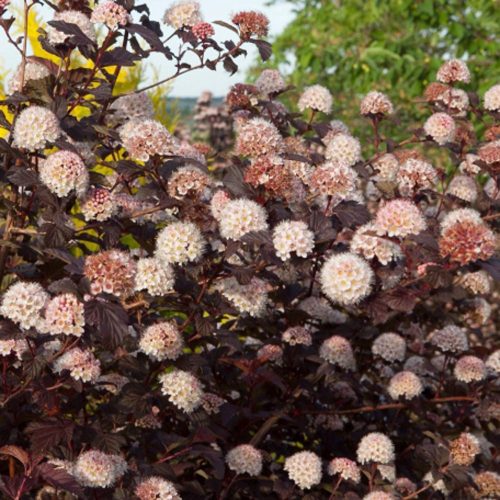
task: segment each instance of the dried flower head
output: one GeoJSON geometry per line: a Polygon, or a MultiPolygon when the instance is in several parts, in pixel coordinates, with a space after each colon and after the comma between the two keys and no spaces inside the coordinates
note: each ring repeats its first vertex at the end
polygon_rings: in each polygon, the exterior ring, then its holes
{"type": "Polygon", "coordinates": [[[181,497],[177,491],[173,483],[158,476],[153,476],[141,481],[137,486],[134,492],[139,500],[181,500],[181,497]]]}
{"type": "MultiPolygon", "coordinates": [[[[81,12],[76,10],[66,10],[58,12],[54,15],[54,21],[61,21],[65,23],[77,25],[79,29],[83,32],[83,34],[93,42],[96,42],[96,35],[94,27],[88,16],[81,12]]],[[[63,32],[52,26],[47,26],[47,35],[49,43],[56,45],[66,43],[71,36],[71,35],[63,32]]]]}
{"type": "Polygon", "coordinates": [[[418,396],[422,393],[423,389],[422,383],[417,375],[410,371],[402,371],[393,376],[390,380],[388,388],[388,392],[392,399],[397,399],[401,397],[405,399],[411,399],[418,396]]]}
{"type": "Polygon", "coordinates": [[[361,152],[361,146],[359,140],[348,134],[344,133],[336,133],[326,145],[325,153],[325,157],[333,163],[348,167],[352,166],[362,159],[361,152]]]}
{"type": "Polygon", "coordinates": [[[50,298],[46,291],[37,283],[31,283],[22,281],[18,281],[10,286],[4,294],[0,308],[0,314],[17,324],[22,328],[27,330],[33,327],[38,327],[41,323],[41,312],[50,298]]]}
{"type": "Polygon", "coordinates": [[[203,391],[201,382],[195,376],[188,372],[178,369],[174,369],[173,371],[160,375],[159,379],[162,394],[167,396],[170,402],[179,409],[189,414],[196,410],[202,403],[203,391]]]}
{"type": "Polygon", "coordinates": [[[377,432],[373,432],[364,436],[359,443],[357,450],[357,459],[359,463],[366,464],[372,462],[383,464],[387,464],[393,462],[395,458],[395,453],[394,446],[390,438],[384,434],[377,432]]]}
{"type": "Polygon", "coordinates": [[[241,125],[238,130],[235,147],[235,152],[240,155],[254,157],[277,154],[283,151],[284,147],[283,139],[278,129],[270,122],[261,118],[252,118],[241,125]]]}
{"type": "Polygon", "coordinates": [[[468,221],[458,222],[443,230],[439,242],[440,256],[449,258],[451,261],[464,265],[479,260],[487,260],[494,254],[497,247],[497,239],[495,233],[484,223],[476,223],[468,221]]]}
{"type": "Polygon", "coordinates": [[[243,39],[247,39],[253,36],[264,37],[268,34],[269,26],[269,20],[263,13],[256,11],[240,11],[232,17],[232,22],[239,27],[240,33],[240,37],[243,39]]]}
{"type": "Polygon", "coordinates": [[[376,226],[372,223],[368,223],[358,228],[355,232],[350,243],[350,250],[361,255],[367,259],[372,259],[376,258],[382,265],[387,265],[391,262],[403,257],[403,254],[399,245],[388,239],[380,237],[376,233],[376,226]]]}
{"type": "Polygon", "coordinates": [[[95,383],[101,374],[101,369],[100,362],[90,350],[84,350],[77,347],[67,351],[55,360],[53,367],[54,372],[59,373],[65,370],[69,371],[71,377],[76,380],[80,380],[83,382],[95,383]]]}
{"type": "Polygon", "coordinates": [[[320,347],[319,352],[319,356],[323,359],[334,365],[337,365],[341,368],[347,370],[356,370],[356,364],[351,344],[348,340],[343,337],[335,335],[325,340],[320,347]]]}
{"type": "Polygon", "coordinates": [[[442,64],[437,73],[437,80],[443,83],[453,83],[458,82],[469,83],[470,79],[470,72],[465,62],[457,59],[452,59],[442,64]]]}
{"type": "Polygon", "coordinates": [[[485,363],[479,358],[475,356],[464,356],[459,358],[454,368],[454,375],[456,379],[462,382],[469,383],[483,380],[487,374],[485,363]]]}
{"type": "Polygon", "coordinates": [[[472,465],[476,457],[481,451],[479,440],[472,434],[465,432],[460,434],[458,438],[450,442],[450,461],[455,464],[465,466],[472,465]]]}
{"type": "Polygon", "coordinates": [[[482,224],[482,219],[480,213],[473,209],[469,208],[460,208],[449,212],[445,215],[441,222],[441,232],[443,232],[447,229],[459,222],[461,223],[468,222],[475,224],[482,224]]]}
{"type": "Polygon", "coordinates": [[[13,135],[14,139],[13,144],[17,147],[33,152],[46,147],[48,143],[53,143],[60,137],[61,131],[58,119],[53,112],[46,108],[39,106],[31,106],[24,109],[18,116],[14,124],[14,130],[13,135]]]}
{"type": "Polygon", "coordinates": [[[379,235],[387,235],[391,237],[405,238],[410,235],[414,235],[418,234],[425,229],[427,225],[424,217],[416,205],[412,201],[401,199],[394,199],[386,203],[379,208],[376,215],[375,227],[379,235]]]}
{"type": "Polygon", "coordinates": [[[402,196],[411,197],[420,191],[434,188],[438,180],[437,172],[431,164],[425,161],[417,159],[409,158],[400,165],[397,175],[397,182],[399,191],[402,196]]]}
{"type": "Polygon", "coordinates": [[[119,455],[107,454],[98,450],[90,450],[80,454],[75,463],[72,469],[72,473],[79,483],[85,487],[96,488],[106,488],[112,486],[124,475],[128,468],[126,461],[119,455]]]}
{"type": "Polygon", "coordinates": [[[151,325],[144,331],[139,341],[139,350],[143,352],[155,361],[162,361],[166,359],[173,360],[177,359],[182,353],[184,345],[184,341],[176,323],[171,320],[151,325]]]}
{"type": "Polygon", "coordinates": [[[195,224],[188,222],[177,221],[171,223],[161,230],[157,238],[155,256],[162,261],[168,264],[184,264],[198,260],[204,252],[206,242],[201,232],[195,224]]]}
{"type": "Polygon", "coordinates": [[[118,207],[116,203],[112,192],[106,188],[98,187],[94,187],[88,191],[81,203],[81,211],[86,221],[90,221],[94,220],[102,222],[108,220],[117,213],[118,207]]]}
{"type": "Polygon", "coordinates": [[[466,273],[462,276],[457,279],[456,282],[465,289],[474,294],[487,294],[491,292],[492,287],[491,280],[489,275],[486,271],[480,270],[482,271],[470,272],[466,273]]]}
{"type": "Polygon", "coordinates": [[[31,60],[27,60],[24,69],[24,82],[21,82],[22,74],[22,65],[19,66],[9,81],[9,93],[21,92],[26,84],[30,82],[44,79],[50,76],[50,71],[45,65],[37,61],[31,60]]]}
{"type": "Polygon", "coordinates": [[[452,117],[446,113],[438,112],[440,113],[435,113],[428,118],[424,125],[424,130],[427,136],[430,136],[434,141],[440,145],[444,145],[447,143],[452,142],[455,137],[456,131],[456,126],[452,117]]]}
{"type": "Polygon", "coordinates": [[[384,115],[391,115],[394,111],[392,103],[388,97],[388,96],[383,93],[376,91],[371,91],[366,95],[365,95],[361,102],[360,109],[361,114],[365,116],[384,115]]]}
{"type": "Polygon", "coordinates": [[[321,482],[322,474],[322,468],[321,459],[315,453],[307,451],[301,451],[285,459],[284,469],[288,474],[289,478],[302,490],[311,488],[321,482]]]}
{"type": "Polygon", "coordinates": [[[496,140],[491,142],[487,143],[480,147],[477,153],[480,159],[488,165],[492,165],[500,162],[500,140],[496,140]]]}
{"type": "Polygon", "coordinates": [[[234,200],[229,200],[222,209],[219,222],[220,232],[221,236],[227,239],[238,240],[251,231],[260,231],[268,229],[267,218],[267,214],[264,208],[253,200],[242,198],[234,200]]]}
{"type": "Polygon", "coordinates": [[[220,292],[240,313],[249,315],[253,317],[259,317],[264,314],[268,300],[267,292],[268,288],[265,282],[255,277],[251,280],[249,284],[245,285],[240,284],[235,278],[231,277],[223,280],[219,283],[217,288],[220,292]]]}
{"type": "Polygon", "coordinates": [[[371,349],[373,354],[389,362],[403,361],[406,354],[406,342],[402,337],[395,333],[390,332],[388,333],[384,333],[377,337],[373,343],[371,349]]]}
{"type": "Polygon", "coordinates": [[[82,304],[73,293],[64,293],[53,298],[48,302],[44,312],[44,331],[53,335],[63,334],[64,335],[73,335],[79,337],[83,334],[85,323],[83,302],[82,304]]]}
{"type": "Polygon", "coordinates": [[[163,22],[177,30],[186,27],[191,27],[203,21],[201,15],[199,2],[188,0],[177,2],[170,6],[165,13],[163,18],[163,22]]]}
{"type": "Polygon", "coordinates": [[[489,111],[500,111],[500,84],[496,84],[486,91],[484,95],[484,108],[489,111]]]}
{"type": "Polygon", "coordinates": [[[175,280],[175,275],[172,266],[155,257],[151,257],[147,258],[142,258],[137,261],[137,271],[135,277],[135,291],[145,290],[150,294],[154,296],[161,296],[173,291],[175,280]]]}
{"type": "Polygon", "coordinates": [[[283,355],[283,350],[280,346],[272,344],[266,344],[257,351],[257,358],[261,361],[267,361],[272,362],[281,363],[283,355]]]}
{"type": "Polygon", "coordinates": [[[374,277],[374,273],[366,261],[357,255],[349,252],[332,255],[327,259],[322,268],[320,278],[323,293],[331,300],[339,304],[346,305],[356,304],[370,293],[374,277]]]}
{"type": "Polygon", "coordinates": [[[123,146],[133,160],[148,161],[151,156],[160,155],[172,155],[174,152],[174,142],[173,138],[166,128],[160,122],[150,119],[141,119],[137,118],[128,121],[120,128],[119,133],[123,146]]]}
{"type": "Polygon", "coordinates": [[[314,248],[314,233],[308,228],[307,224],[301,221],[282,221],[273,229],[273,244],[277,255],[283,260],[289,260],[293,251],[299,257],[305,258],[311,253],[314,248]]]}
{"type": "Polygon", "coordinates": [[[125,8],[111,0],[96,5],[91,16],[91,21],[94,23],[103,23],[111,30],[115,30],[119,27],[126,26],[131,21],[131,17],[125,8]]]}
{"type": "Polygon", "coordinates": [[[134,291],[134,281],[136,270],[136,264],[128,253],[118,250],[114,250],[103,251],[96,254],[90,255],[86,258],[84,268],[84,273],[91,283],[91,292],[95,295],[102,293],[114,294],[118,297],[127,297],[134,291]]]}
{"type": "Polygon", "coordinates": [[[279,71],[274,69],[264,69],[259,76],[255,82],[255,86],[261,94],[268,96],[274,94],[281,92],[286,89],[286,83],[279,71]]]}
{"type": "Polygon", "coordinates": [[[282,338],[283,342],[293,346],[296,345],[303,345],[308,346],[312,345],[312,337],[310,332],[305,328],[301,326],[288,327],[283,333],[282,338]]]}
{"type": "Polygon", "coordinates": [[[328,473],[331,475],[338,475],[345,481],[351,481],[357,484],[361,481],[361,473],[357,463],[347,458],[335,458],[330,461],[328,468],[328,473]]]}
{"type": "Polygon", "coordinates": [[[231,449],[226,456],[226,462],[229,468],[237,474],[247,474],[251,476],[259,476],[262,470],[262,453],[253,446],[248,444],[243,444],[231,449]]]}
{"type": "Polygon", "coordinates": [[[320,85],[312,85],[314,86],[307,87],[301,95],[298,102],[298,108],[303,113],[306,109],[310,109],[314,111],[319,111],[327,114],[331,112],[333,101],[333,97],[328,89],[320,85]]]}

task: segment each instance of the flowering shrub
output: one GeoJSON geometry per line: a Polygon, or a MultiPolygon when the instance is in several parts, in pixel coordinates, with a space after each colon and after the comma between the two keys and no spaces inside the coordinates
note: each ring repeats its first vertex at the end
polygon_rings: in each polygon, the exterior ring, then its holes
{"type": "MultiPolygon", "coordinates": [[[[494,430],[499,418],[498,388],[499,356],[495,335],[497,260],[498,180],[500,162],[498,85],[481,98],[466,87],[471,75],[464,61],[447,61],[437,75],[440,92],[425,92],[429,108],[427,122],[398,144],[384,135],[384,123],[397,113],[397,105],[375,90],[360,100],[360,112],[373,132],[373,142],[363,145],[341,121],[328,121],[336,100],[325,87],[307,87],[297,104],[301,114],[288,111],[278,98],[288,87],[279,73],[267,69],[254,85],[235,85],[226,100],[235,132],[234,148],[217,153],[209,147],[177,138],[154,118],[154,110],[145,91],[120,96],[113,92],[118,71],[155,52],[163,54],[177,77],[197,67],[235,69],[244,44],[255,43],[264,59],[269,56],[267,17],[257,12],[237,12],[230,24],[217,22],[236,36],[223,47],[213,39],[216,26],[204,22],[197,1],[177,2],[166,10],[163,26],[149,18],[147,7],[130,1],[100,2],[92,10],[86,1],[54,2],[54,19],[40,40],[60,64],[23,57],[0,121],[9,137],[0,140],[3,232],[1,249],[0,360],[2,367],[0,390],[0,489],[6,498],[279,498],[407,499],[420,497],[493,498],[500,494],[500,479],[494,470],[494,430]],[[199,66],[184,61],[187,51],[199,57],[199,66]],[[464,107],[447,96],[466,95],[464,107]]],[[[2,26],[12,44],[9,21],[4,15],[2,26]]]]}

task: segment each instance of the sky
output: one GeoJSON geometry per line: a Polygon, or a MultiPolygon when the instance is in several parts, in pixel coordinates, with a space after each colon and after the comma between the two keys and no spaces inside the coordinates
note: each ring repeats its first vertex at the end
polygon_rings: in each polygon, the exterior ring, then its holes
{"type": "MultiPolygon", "coordinates": [[[[175,80],[170,95],[174,97],[195,97],[205,90],[211,90],[214,95],[219,96],[226,94],[231,85],[244,81],[246,71],[255,59],[256,53],[254,46],[248,45],[248,56],[238,58],[239,71],[232,77],[221,68],[214,72],[207,69],[193,71],[175,80]]],[[[241,10],[259,10],[266,14],[270,21],[270,36],[277,34],[285,27],[292,18],[292,9],[290,3],[280,2],[276,5],[266,6],[266,0],[199,0],[206,21],[225,20],[230,20],[231,15],[241,10]]],[[[5,41],[4,34],[0,32],[0,69],[12,71],[19,63],[15,50],[5,41]]],[[[147,59],[156,67],[160,79],[167,77],[172,73],[172,65],[162,56],[156,55],[147,59]]],[[[145,0],[151,11],[151,18],[157,20],[161,19],[165,10],[173,1],[157,0],[145,0]]],[[[224,28],[217,26],[215,39],[223,41],[230,38],[231,32],[224,28]]],[[[51,9],[44,7],[37,7],[46,21],[50,20],[51,9]]],[[[14,8],[22,5],[23,0],[12,0],[11,3],[14,8]]],[[[151,71],[149,74],[147,83],[153,83],[151,71]]]]}

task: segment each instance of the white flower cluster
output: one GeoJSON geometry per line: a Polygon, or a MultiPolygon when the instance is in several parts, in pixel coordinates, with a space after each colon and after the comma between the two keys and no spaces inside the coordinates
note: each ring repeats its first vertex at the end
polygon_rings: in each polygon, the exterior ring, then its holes
{"type": "Polygon", "coordinates": [[[406,399],[411,399],[420,395],[423,390],[423,386],[418,376],[414,373],[410,371],[402,371],[393,376],[389,382],[388,391],[389,395],[394,399],[402,397],[406,399]]]}
{"type": "MultiPolygon", "coordinates": [[[[50,76],[50,71],[44,64],[31,60],[27,60],[24,69],[24,85],[29,82],[43,79],[50,76]]],[[[9,82],[9,93],[20,92],[23,90],[23,85],[21,81],[22,75],[22,64],[16,70],[9,82]]]]}
{"type": "Polygon", "coordinates": [[[414,235],[418,234],[426,228],[427,224],[424,217],[417,206],[412,201],[401,199],[394,199],[381,206],[377,211],[375,224],[378,234],[393,237],[404,238],[410,235],[414,235]]]}
{"type": "Polygon", "coordinates": [[[358,228],[355,232],[350,243],[350,250],[361,255],[367,259],[372,259],[376,258],[383,265],[387,265],[393,261],[403,257],[403,254],[399,245],[389,239],[378,236],[376,232],[376,226],[372,223],[368,223],[358,228]]]}
{"type": "Polygon", "coordinates": [[[438,180],[437,172],[431,164],[425,161],[413,158],[409,158],[400,165],[397,176],[398,189],[401,195],[405,197],[412,197],[420,191],[434,188],[438,180]]]}
{"type": "Polygon", "coordinates": [[[181,1],[174,4],[165,12],[163,20],[164,23],[169,25],[175,29],[179,29],[183,27],[191,27],[203,21],[199,3],[196,1],[187,0],[189,1],[181,1]]]}
{"type": "Polygon", "coordinates": [[[162,394],[168,396],[169,401],[179,409],[189,414],[196,410],[203,403],[203,391],[201,382],[195,376],[188,372],[178,369],[174,369],[173,371],[160,375],[159,379],[162,394]]]}
{"type": "Polygon", "coordinates": [[[304,345],[308,346],[312,345],[312,337],[310,332],[305,328],[301,326],[288,327],[283,333],[282,338],[283,342],[293,346],[296,345],[304,345]]]}
{"type": "Polygon", "coordinates": [[[343,166],[350,167],[352,166],[362,159],[361,152],[361,146],[358,139],[346,133],[339,133],[334,135],[330,141],[326,144],[325,155],[326,159],[343,166]]]}
{"type": "MultiPolygon", "coordinates": [[[[94,27],[90,19],[82,12],[75,10],[64,10],[60,12],[57,12],[54,16],[54,21],[61,21],[69,24],[73,24],[77,25],[83,33],[85,35],[92,41],[96,42],[96,35],[94,27]]],[[[51,26],[47,26],[47,34],[49,43],[56,45],[65,43],[71,36],[51,26]]]]}
{"type": "Polygon", "coordinates": [[[0,340],[0,355],[5,357],[14,354],[18,360],[21,360],[23,353],[27,351],[29,347],[25,339],[8,339],[6,340],[0,340]]]}
{"type": "Polygon", "coordinates": [[[319,352],[320,357],[332,364],[337,365],[341,368],[348,370],[355,370],[356,364],[351,344],[348,340],[341,336],[335,335],[325,340],[320,347],[319,352]]]}
{"type": "Polygon", "coordinates": [[[248,444],[243,444],[231,449],[226,456],[226,461],[229,468],[238,474],[247,474],[251,476],[259,476],[262,470],[262,453],[253,446],[248,444]]]}
{"type": "Polygon", "coordinates": [[[67,335],[73,335],[79,337],[83,334],[85,323],[83,302],[82,304],[73,293],[65,293],[52,298],[48,303],[44,312],[44,331],[54,335],[60,334],[67,335]]]}
{"type": "Polygon", "coordinates": [[[251,231],[260,231],[268,229],[266,210],[260,205],[254,201],[249,199],[241,198],[235,200],[231,200],[226,203],[221,210],[219,222],[221,236],[227,239],[238,240],[251,231]]]}
{"type": "Polygon", "coordinates": [[[157,237],[155,255],[159,259],[168,264],[184,264],[198,260],[204,252],[206,242],[201,232],[194,223],[188,222],[177,221],[171,223],[161,230],[157,237]]]}
{"type": "Polygon", "coordinates": [[[346,252],[347,253],[335,254],[328,258],[321,269],[320,279],[323,293],[334,302],[343,305],[351,305],[357,303],[368,295],[371,291],[374,274],[367,262],[357,255],[352,253],[346,252]]]}
{"type": "Polygon", "coordinates": [[[151,120],[154,116],[154,109],[152,100],[146,92],[140,92],[121,96],[114,101],[110,108],[111,113],[106,116],[107,123],[114,125],[122,124],[129,120],[151,120]]]}
{"type": "Polygon", "coordinates": [[[441,227],[441,233],[458,223],[469,222],[473,224],[482,224],[482,219],[480,213],[473,209],[469,208],[462,208],[454,210],[447,213],[443,218],[440,225],[441,227]]]}
{"type": "Polygon", "coordinates": [[[451,324],[439,329],[435,330],[429,335],[428,340],[431,344],[439,348],[442,352],[455,354],[463,352],[468,350],[469,342],[468,344],[467,329],[451,324]]]}
{"type": "Polygon", "coordinates": [[[247,286],[241,284],[233,277],[222,280],[217,288],[220,292],[240,313],[249,315],[253,317],[259,317],[264,314],[268,300],[267,285],[264,281],[254,277],[247,286]]]}
{"type": "Polygon", "coordinates": [[[50,155],[40,163],[39,174],[41,182],[49,188],[49,190],[59,197],[65,197],[74,190],[78,196],[83,195],[87,189],[89,177],[87,169],[82,159],[76,154],[70,151],[59,151],[50,155]]]}
{"type": "Polygon", "coordinates": [[[131,17],[123,6],[116,3],[110,0],[97,4],[94,9],[91,16],[91,21],[94,23],[104,23],[110,30],[115,30],[120,26],[126,26],[130,20],[131,22],[131,17]]]}
{"type": "Polygon", "coordinates": [[[485,364],[488,369],[495,373],[500,373],[500,349],[499,349],[490,354],[490,355],[487,359],[485,364]]]}
{"type": "Polygon", "coordinates": [[[285,459],[284,469],[288,474],[289,478],[301,489],[309,489],[321,482],[322,474],[322,468],[321,459],[315,453],[307,451],[301,451],[285,459]]]}
{"type": "Polygon", "coordinates": [[[361,114],[366,116],[375,115],[389,115],[393,113],[394,109],[392,104],[388,96],[383,93],[376,91],[370,91],[362,100],[360,106],[360,110],[361,114]]]}
{"type": "Polygon", "coordinates": [[[306,109],[310,109],[314,111],[319,111],[325,113],[330,113],[332,108],[333,98],[329,90],[320,85],[314,85],[306,88],[300,97],[298,103],[298,108],[303,113],[306,109]]]}
{"type": "Polygon", "coordinates": [[[375,462],[381,464],[387,464],[393,462],[395,457],[395,453],[394,446],[390,438],[384,434],[377,432],[373,432],[364,436],[359,443],[357,450],[357,459],[359,463],[364,464],[375,462]]]}
{"type": "Polygon", "coordinates": [[[154,296],[159,296],[167,294],[173,290],[175,282],[175,274],[172,266],[155,257],[150,257],[148,258],[142,258],[137,261],[137,271],[135,277],[135,290],[138,291],[145,290],[150,294],[154,296]]]}
{"type": "Polygon", "coordinates": [[[498,84],[493,86],[485,92],[484,97],[484,108],[489,111],[500,111],[500,84],[498,84]]]}
{"type": "Polygon", "coordinates": [[[273,229],[273,244],[276,250],[276,254],[283,260],[289,260],[293,251],[297,256],[305,258],[311,253],[314,247],[314,233],[308,228],[307,224],[301,221],[282,221],[273,229]]]}
{"type": "Polygon", "coordinates": [[[351,481],[355,483],[359,483],[361,479],[361,472],[356,462],[346,458],[335,458],[331,460],[328,466],[328,473],[331,475],[338,475],[345,481],[351,481]]]}
{"type": "Polygon", "coordinates": [[[65,370],[69,370],[71,378],[85,382],[95,383],[101,374],[100,362],[99,361],[90,350],[83,350],[77,347],[66,352],[56,359],[54,363],[53,368],[56,373],[60,373],[65,370]]]}
{"type": "Polygon", "coordinates": [[[117,213],[118,208],[112,192],[105,188],[97,187],[89,190],[86,195],[80,207],[83,215],[86,221],[90,221],[94,220],[102,222],[107,220],[117,213]]]}
{"type": "Polygon", "coordinates": [[[438,144],[442,146],[450,142],[455,138],[456,128],[455,122],[451,116],[446,113],[439,112],[430,116],[424,124],[424,131],[429,136],[438,144]]]}
{"type": "Polygon", "coordinates": [[[382,334],[376,338],[372,345],[372,353],[389,362],[403,361],[406,354],[406,342],[402,337],[395,333],[390,332],[382,334]]]}
{"type": "Polygon", "coordinates": [[[10,286],[3,296],[0,308],[0,314],[17,324],[22,328],[27,330],[33,327],[36,327],[42,324],[41,313],[50,298],[46,291],[37,283],[19,281],[10,286]]]}
{"type": "Polygon", "coordinates": [[[32,105],[22,111],[18,116],[14,124],[14,130],[13,135],[14,139],[13,144],[17,147],[33,152],[37,150],[42,149],[50,142],[54,142],[61,136],[61,131],[59,121],[54,113],[48,109],[40,106],[32,105]]]}
{"type": "Polygon", "coordinates": [[[135,489],[135,495],[141,500],[181,500],[181,497],[175,487],[172,483],[158,476],[152,476],[140,482],[135,489]]]}
{"type": "Polygon", "coordinates": [[[455,175],[449,184],[446,193],[454,196],[462,200],[470,203],[474,203],[478,196],[478,190],[476,182],[473,178],[467,175],[455,175]]]}
{"type": "Polygon", "coordinates": [[[286,84],[284,80],[279,71],[272,69],[264,69],[256,80],[255,85],[260,93],[266,95],[277,93],[282,91],[286,88],[286,84]]]}
{"type": "Polygon", "coordinates": [[[154,324],[148,327],[144,332],[139,341],[139,349],[155,361],[162,361],[166,359],[173,360],[177,359],[182,353],[184,342],[176,323],[171,321],[154,324]]]}
{"type": "Polygon", "coordinates": [[[486,365],[481,359],[475,356],[468,355],[460,358],[456,363],[454,369],[454,375],[457,380],[467,383],[478,382],[484,379],[487,374],[486,365]]]}
{"type": "Polygon", "coordinates": [[[80,454],[71,470],[72,474],[82,486],[93,488],[106,488],[112,486],[124,475],[128,468],[127,462],[119,455],[107,454],[98,450],[90,450],[80,454]]]}

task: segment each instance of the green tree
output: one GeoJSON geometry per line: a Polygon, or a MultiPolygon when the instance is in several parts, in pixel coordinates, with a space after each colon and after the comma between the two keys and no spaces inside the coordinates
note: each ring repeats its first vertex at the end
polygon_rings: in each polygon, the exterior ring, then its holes
{"type": "Polygon", "coordinates": [[[295,5],[295,18],[273,42],[274,54],[270,65],[280,68],[299,92],[307,85],[318,83],[327,86],[334,95],[337,117],[344,117],[356,107],[352,100],[371,90],[383,91],[398,103],[406,103],[401,110],[404,119],[419,116],[419,108],[412,103],[435,78],[436,72],[444,58],[456,57],[467,61],[473,78],[470,86],[482,92],[499,81],[500,67],[498,60],[500,27],[499,2],[494,0],[271,0],[272,2],[287,1],[295,5]]]}

